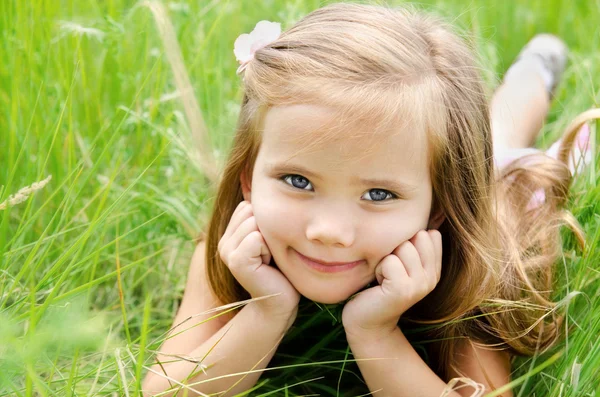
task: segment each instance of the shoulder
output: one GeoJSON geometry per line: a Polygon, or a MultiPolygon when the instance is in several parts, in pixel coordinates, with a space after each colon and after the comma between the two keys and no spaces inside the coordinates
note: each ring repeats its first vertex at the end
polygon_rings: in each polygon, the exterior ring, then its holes
{"type": "MultiPolygon", "coordinates": [[[[510,382],[511,366],[510,362],[511,356],[506,350],[497,350],[491,347],[487,347],[469,338],[459,340],[455,347],[454,366],[449,367],[449,379],[460,377],[466,377],[470,378],[476,382],[483,384],[486,388],[486,392],[492,391],[510,382]]],[[[472,395],[472,388],[466,388],[457,390],[461,395],[468,396],[472,395]]],[[[502,393],[502,397],[513,397],[512,391],[502,393]]]]}

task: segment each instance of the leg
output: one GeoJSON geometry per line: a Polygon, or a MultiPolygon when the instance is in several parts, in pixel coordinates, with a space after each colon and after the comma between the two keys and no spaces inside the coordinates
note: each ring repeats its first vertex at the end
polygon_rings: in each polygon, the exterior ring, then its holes
{"type": "Polygon", "coordinates": [[[499,149],[525,148],[532,146],[542,127],[548,111],[550,99],[559,81],[565,66],[568,51],[566,46],[558,37],[548,34],[538,34],[522,50],[516,60],[506,73],[502,84],[495,93],[492,99],[491,108],[492,130],[494,145],[499,149]]]}
{"type": "Polygon", "coordinates": [[[532,146],[545,120],[549,107],[549,96],[544,82],[536,69],[526,64],[510,76],[494,93],[491,104],[492,133],[494,143],[494,147],[521,148],[532,146]]]}

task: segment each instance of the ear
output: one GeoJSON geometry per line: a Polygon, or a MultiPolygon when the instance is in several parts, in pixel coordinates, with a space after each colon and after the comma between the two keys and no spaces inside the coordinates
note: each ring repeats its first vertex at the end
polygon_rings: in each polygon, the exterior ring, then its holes
{"type": "Polygon", "coordinates": [[[251,202],[251,181],[248,180],[246,171],[247,170],[243,169],[240,175],[240,181],[243,197],[245,201],[251,202]]]}
{"type": "Polygon", "coordinates": [[[433,205],[431,211],[428,225],[427,229],[435,229],[437,230],[445,220],[446,219],[445,214],[442,207],[441,209],[439,205],[433,205]]]}
{"type": "Polygon", "coordinates": [[[443,210],[440,209],[436,212],[431,214],[428,226],[428,229],[435,229],[437,230],[445,220],[446,219],[443,210]]]}

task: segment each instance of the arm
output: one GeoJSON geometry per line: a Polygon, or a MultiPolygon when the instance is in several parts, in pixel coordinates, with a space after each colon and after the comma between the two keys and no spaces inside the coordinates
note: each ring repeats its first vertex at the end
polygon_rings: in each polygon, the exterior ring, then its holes
{"type": "MultiPolygon", "coordinates": [[[[236,315],[233,311],[209,312],[217,308],[226,305],[212,294],[206,275],[205,261],[206,245],[205,241],[201,241],[196,246],[189,268],[185,287],[181,303],[173,322],[170,331],[161,346],[156,359],[161,362],[169,361],[172,354],[189,353],[194,346],[199,346],[231,320],[236,315]]],[[[160,366],[156,365],[151,368],[160,372],[160,366]]],[[[151,370],[148,375],[152,375],[151,370]]]]}
{"type": "MultiPolygon", "coordinates": [[[[162,365],[155,364],[148,371],[142,386],[146,396],[171,387],[163,372],[163,367],[168,377],[176,380],[173,385],[207,379],[223,374],[237,372],[236,368],[241,368],[240,372],[250,370],[268,351],[278,343],[279,333],[283,334],[291,324],[285,325],[285,318],[275,319],[256,311],[257,307],[252,302],[235,315],[231,312],[224,313],[212,319],[217,314],[199,314],[224,305],[212,293],[206,277],[205,260],[205,242],[199,242],[196,247],[190,266],[186,285],[181,305],[174,320],[172,330],[158,352],[156,358],[162,365]],[[232,351],[244,353],[248,346],[253,346],[257,349],[244,361],[231,364],[238,366],[228,368],[228,359],[207,370],[207,375],[200,373],[199,377],[183,382],[188,375],[199,370],[198,364],[180,359],[174,356],[190,357],[200,361],[211,348],[227,331],[227,334],[203,362],[203,365],[209,365],[218,359],[219,355],[231,356],[228,352],[232,351]],[[264,335],[260,343],[255,343],[253,330],[260,331],[264,335]]],[[[197,386],[200,391],[216,389],[225,390],[242,376],[227,378],[197,386]]],[[[247,376],[235,389],[249,388],[255,384],[261,373],[247,376]]],[[[265,359],[256,369],[264,369],[272,356],[272,352],[265,359]]],[[[190,396],[199,394],[188,392],[190,396]]]]}
{"type": "MultiPolygon", "coordinates": [[[[400,329],[396,327],[391,333],[375,334],[347,335],[350,347],[356,359],[383,358],[385,360],[357,361],[359,368],[372,393],[384,389],[376,394],[382,397],[393,396],[436,397],[441,396],[447,384],[431,370],[410,344],[400,329]]],[[[500,386],[508,382],[510,371],[510,364],[506,365],[502,360],[504,357],[498,356],[496,352],[486,351],[484,365],[490,364],[488,375],[492,374],[491,378],[497,381],[496,386],[500,386]]],[[[463,348],[460,354],[464,354],[459,360],[459,366],[463,373],[477,382],[487,385],[486,392],[490,391],[489,386],[485,381],[477,367],[477,363],[472,361],[474,350],[468,350],[463,348]]],[[[470,387],[462,387],[459,392],[453,391],[445,396],[452,397],[471,396],[474,390],[470,387]]],[[[505,394],[504,397],[512,396],[512,394],[505,394]]]]}
{"type": "MultiPolygon", "coordinates": [[[[355,358],[359,360],[373,358],[383,358],[383,360],[358,361],[357,363],[370,391],[380,397],[398,396],[425,397],[439,397],[447,385],[431,370],[414,349],[403,334],[398,326],[391,332],[381,334],[377,333],[354,335],[347,334],[348,342],[355,358]]],[[[451,392],[447,397],[461,397],[455,392],[451,392]]]]}
{"type": "MultiPolygon", "coordinates": [[[[479,347],[467,340],[461,340],[458,344],[456,350],[456,370],[450,367],[450,378],[466,376],[479,383],[483,384],[487,393],[510,382],[511,365],[510,364],[510,356],[507,352],[490,350],[479,347]]],[[[459,389],[459,393],[463,396],[470,396],[469,390],[459,389]]],[[[501,395],[501,397],[513,397],[513,393],[509,390],[501,395]]]]}
{"type": "MultiPolygon", "coordinates": [[[[204,374],[197,363],[181,360],[162,365],[168,377],[182,383],[199,392],[198,394],[188,391],[188,396],[208,394],[225,391],[245,376],[246,377],[222,397],[234,395],[250,388],[255,385],[264,369],[269,363],[284,335],[294,321],[295,315],[288,319],[270,318],[250,303],[246,306],[227,324],[203,343],[189,353],[190,358],[201,360],[206,356],[202,364],[208,367],[204,374]],[[221,379],[191,386],[194,383],[234,373],[245,372],[252,370],[257,371],[250,374],[225,377],[221,379]],[[200,372],[189,380],[185,380],[189,375],[196,372],[200,372]]],[[[164,376],[154,374],[154,376],[148,376],[144,384],[144,396],[150,396],[171,388],[169,380],[164,376]]],[[[184,395],[185,391],[182,387],[180,395],[184,395]]],[[[171,381],[177,391],[176,382],[171,381]]],[[[162,373],[162,369],[156,372],[162,373]]]]}

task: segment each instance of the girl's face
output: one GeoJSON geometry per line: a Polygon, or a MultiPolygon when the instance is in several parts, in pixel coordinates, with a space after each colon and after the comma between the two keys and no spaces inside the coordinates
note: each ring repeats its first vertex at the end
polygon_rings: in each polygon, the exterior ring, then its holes
{"type": "Polygon", "coordinates": [[[310,300],[325,304],[338,303],[345,300],[375,279],[375,269],[380,261],[402,243],[410,239],[419,231],[428,227],[432,198],[432,187],[428,169],[425,134],[422,129],[406,129],[388,134],[374,147],[366,150],[364,141],[356,140],[330,141],[303,153],[296,139],[307,132],[318,132],[320,127],[331,120],[333,112],[324,107],[312,105],[295,105],[271,108],[266,115],[262,142],[253,171],[250,187],[241,176],[245,199],[252,203],[255,219],[277,266],[299,292],[310,300]],[[340,272],[322,272],[308,265],[301,256],[309,257],[324,262],[361,262],[356,266],[340,272]]]}

